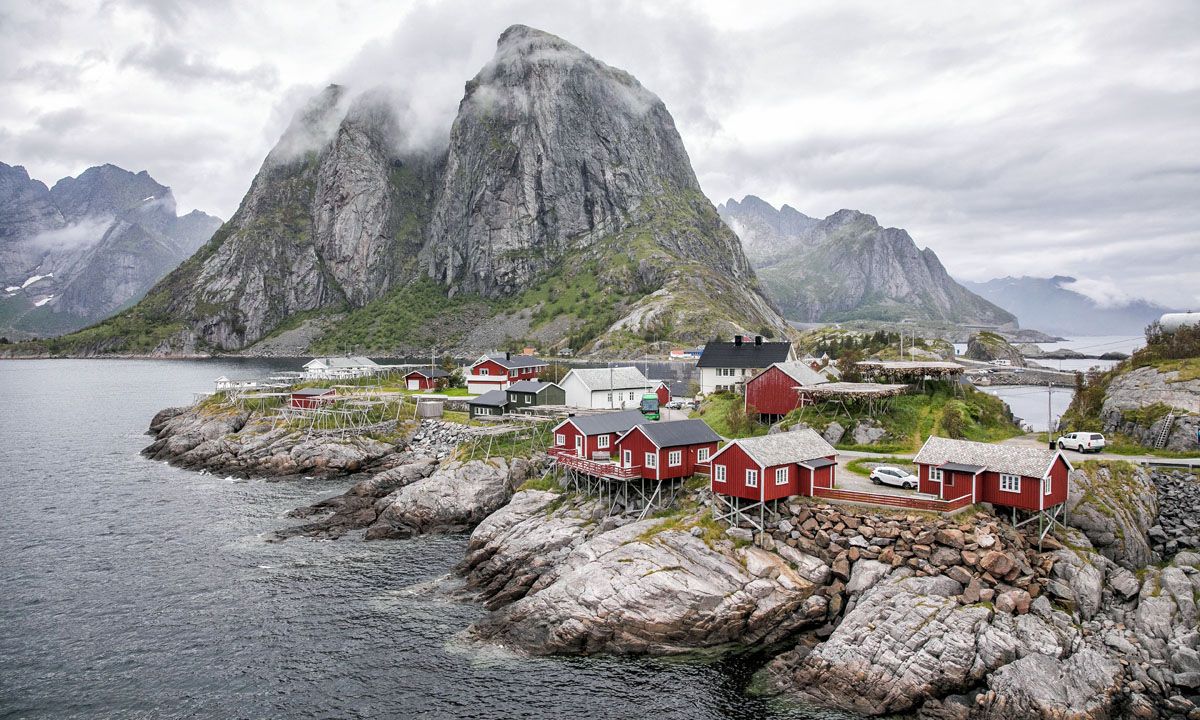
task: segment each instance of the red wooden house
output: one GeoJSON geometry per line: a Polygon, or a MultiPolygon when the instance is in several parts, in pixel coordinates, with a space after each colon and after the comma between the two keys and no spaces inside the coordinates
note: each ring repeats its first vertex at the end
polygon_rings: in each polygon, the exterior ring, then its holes
{"type": "Polygon", "coordinates": [[[297,409],[314,409],[323,405],[332,404],[336,396],[335,390],[331,388],[304,388],[291,393],[289,399],[289,407],[297,409]]]}
{"type": "Polygon", "coordinates": [[[450,376],[448,372],[439,368],[434,368],[430,369],[417,369],[410,372],[404,376],[406,386],[408,390],[424,390],[437,389],[445,386],[450,376]]]}
{"type": "Polygon", "coordinates": [[[795,495],[812,495],[812,487],[833,487],[836,462],[836,450],[813,430],[806,429],[732,441],[719,451],[712,459],[711,487],[714,493],[755,501],[775,500],[795,495]]]}
{"type": "Polygon", "coordinates": [[[660,407],[665,406],[672,398],[671,390],[667,381],[661,380],[651,382],[657,382],[657,385],[652,387],[651,391],[655,393],[658,399],[660,407]]]}
{"type": "Polygon", "coordinates": [[[513,383],[522,380],[531,380],[537,378],[538,374],[549,365],[546,361],[527,355],[513,355],[507,353],[483,355],[470,366],[466,380],[468,391],[473,394],[480,394],[493,390],[503,390],[513,383]]]}
{"type": "Polygon", "coordinates": [[[713,506],[717,519],[738,523],[744,519],[761,531],[763,513],[766,502],[797,495],[810,496],[814,487],[832,488],[835,482],[836,450],[811,428],[801,430],[732,441],[714,455],[711,461],[710,486],[718,503],[713,506]],[[744,513],[756,508],[760,511],[758,521],[744,513]]]}
{"type": "Polygon", "coordinates": [[[747,413],[756,412],[764,416],[768,422],[774,422],[803,404],[803,399],[798,391],[798,387],[808,387],[828,382],[828,378],[813,369],[804,361],[775,362],[745,384],[745,407],[747,413]]]}
{"type": "Polygon", "coordinates": [[[716,452],[720,438],[702,419],[644,423],[633,427],[617,439],[614,458],[622,468],[640,468],[640,477],[649,480],[661,480],[689,478],[699,470],[707,472],[710,459],[716,452]]]}
{"type": "Polygon", "coordinates": [[[582,459],[593,460],[608,460],[614,455],[617,439],[633,427],[648,422],[639,410],[626,410],[569,417],[553,429],[554,442],[550,452],[559,456],[567,455],[582,459]]]}
{"type": "Polygon", "coordinates": [[[1068,492],[1068,475],[1072,467],[1061,452],[1038,447],[992,444],[930,436],[914,459],[918,468],[919,490],[949,500],[970,496],[973,502],[985,502],[1004,507],[1036,513],[1053,510],[1051,518],[1057,515],[1058,507],[1066,503],[1068,492]]]}

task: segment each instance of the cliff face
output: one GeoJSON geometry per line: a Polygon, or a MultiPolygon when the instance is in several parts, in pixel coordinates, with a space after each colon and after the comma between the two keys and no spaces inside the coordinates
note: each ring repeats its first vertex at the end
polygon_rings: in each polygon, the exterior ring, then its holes
{"type": "Polygon", "coordinates": [[[105,317],[139,298],[157,281],[200,247],[218,227],[221,221],[198,211],[178,218],[171,189],[158,183],[144,171],[136,174],[111,165],[90,168],[76,178],[63,178],[51,188],[29,177],[24,168],[0,164],[0,272],[6,289],[0,301],[5,332],[19,336],[23,334],[52,335],[73,330],[105,317]]]}
{"type": "Polygon", "coordinates": [[[251,345],[297,314],[332,309],[352,311],[324,342],[339,350],[405,352],[432,323],[440,329],[428,342],[472,353],[518,337],[549,347],[630,352],[658,342],[694,342],[729,332],[786,334],[786,323],[762,294],[741,246],[700,190],[674,123],[663,103],[628,74],[598,61],[558,37],[516,25],[502,34],[494,58],[468,83],[446,149],[417,154],[406,151],[392,98],[377,90],[356,95],[332,85],[300,112],[266,160],[236,214],[195,257],[161,283],[143,303],[85,339],[88,348],[118,347],[134,334],[144,351],[233,350],[251,345]]]}
{"type": "Polygon", "coordinates": [[[738,232],[751,255],[768,294],[790,319],[808,322],[864,319],[885,320],[916,319],[1016,327],[1016,317],[965,289],[950,277],[932,249],[919,249],[905,230],[880,227],[874,217],[852,210],[842,210],[822,220],[813,220],[789,208],[778,211],[752,195],[740,203],[730,200],[719,207],[723,219],[738,232]]]}

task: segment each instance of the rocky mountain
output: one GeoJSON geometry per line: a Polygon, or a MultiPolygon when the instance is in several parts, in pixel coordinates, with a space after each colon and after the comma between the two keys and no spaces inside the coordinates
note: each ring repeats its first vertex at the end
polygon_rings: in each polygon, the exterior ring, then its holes
{"type": "Polygon", "coordinates": [[[1023,276],[998,278],[983,282],[962,282],[965,287],[988,300],[1013,312],[1022,324],[1037,327],[1047,332],[1066,336],[1085,335],[1139,335],[1148,325],[1170,309],[1142,300],[1135,300],[1126,304],[1110,307],[1101,307],[1095,300],[1069,288],[1076,278],[1065,276],[1055,276],[1048,278],[1023,276]]]}
{"type": "Polygon", "coordinates": [[[77,177],[62,178],[51,188],[29,176],[24,168],[0,163],[0,279],[5,287],[0,302],[0,333],[13,337],[60,334],[89,325],[140,299],[149,288],[204,244],[220,224],[220,220],[198,211],[179,217],[171,190],[145,172],[133,173],[109,164],[88,169],[77,177]]]}
{"type": "Polygon", "coordinates": [[[557,36],[515,25],[501,35],[494,58],[468,83],[445,148],[417,153],[410,150],[396,108],[405,102],[382,91],[328,87],[296,116],[259,171],[237,212],[194,257],[165,279],[144,301],[108,324],[64,343],[62,351],[184,352],[240,349],[303,325],[333,329],[312,344],[312,349],[426,353],[431,346],[466,352],[517,342],[595,352],[636,352],[658,342],[696,342],[736,332],[786,334],[786,323],[763,294],[739,243],[700,189],[673,120],[662,101],[627,73],[602,63],[557,36]]]}
{"type": "Polygon", "coordinates": [[[789,319],[803,322],[912,319],[1007,327],[1016,327],[1016,317],[954,282],[931,249],[919,249],[905,230],[881,227],[874,217],[852,210],[841,210],[821,220],[808,217],[785,205],[781,210],[752,195],[739,202],[731,199],[717,207],[723,220],[738,234],[768,294],[789,319]]]}

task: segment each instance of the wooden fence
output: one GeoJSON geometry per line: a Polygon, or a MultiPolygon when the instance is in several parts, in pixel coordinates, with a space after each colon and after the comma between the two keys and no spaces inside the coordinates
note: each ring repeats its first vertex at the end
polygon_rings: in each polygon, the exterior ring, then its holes
{"type": "Polygon", "coordinates": [[[951,500],[924,499],[893,495],[814,487],[812,491],[815,497],[844,502],[876,505],[936,512],[954,512],[972,504],[970,494],[951,500]]]}

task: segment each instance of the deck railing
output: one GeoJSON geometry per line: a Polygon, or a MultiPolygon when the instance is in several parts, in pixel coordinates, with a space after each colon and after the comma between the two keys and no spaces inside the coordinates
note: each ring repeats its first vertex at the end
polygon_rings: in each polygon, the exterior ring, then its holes
{"type": "Polygon", "coordinates": [[[546,452],[558,460],[561,465],[594,477],[623,480],[634,479],[641,477],[641,466],[623,467],[613,462],[594,461],[574,455],[571,450],[563,448],[551,448],[546,452]]]}
{"type": "Polygon", "coordinates": [[[953,512],[972,504],[970,494],[951,500],[929,499],[916,498],[878,493],[874,493],[814,487],[812,493],[816,497],[847,502],[869,504],[937,512],[953,512]]]}

